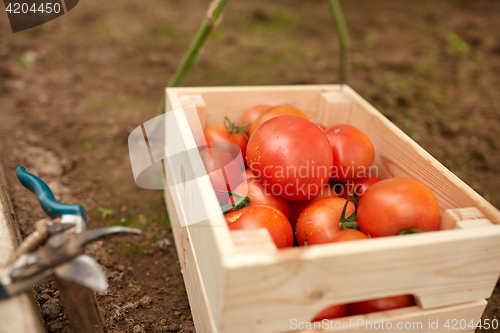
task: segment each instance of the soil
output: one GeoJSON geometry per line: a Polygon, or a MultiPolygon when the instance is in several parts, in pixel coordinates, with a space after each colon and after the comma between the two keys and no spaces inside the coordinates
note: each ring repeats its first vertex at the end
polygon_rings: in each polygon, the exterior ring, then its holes
{"type": "MultiPolygon", "coordinates": [[[[141,237],[123,237],[93,244],[86,251],[101,264],[109,279],[109,291],[98,299],[110,332],[195,332],[161,191],[145,190],[135,186],[128,157],[127,138],[133,129],[156,115],[156,107],[163,90],[204,16],[208,2],[196,0],[107,1],[85,0],[66,15],[36,28],[12,34],[5,14],[0,16],[0,126],[1,160],[7,173],[11,196],[23,237],[34,231],[34,222],[44,217],[35,197],[20,185],[15,176],[14,169],[20,164],[46,181],[61,201],[83,203],[89,217],[88,228],[127,224],[144,230],[141,237]]],[[[352,63],[349,84],[435,157],[494,205],[500,208],[500,163],[498,127],[500,120],[498,87],[500,83],[500,2],[492,0],[405,1],[391,0],[367,1],[342,1],[352,40],[352,63]]],[[[325,1],[257,1],[231,1],[223,20],[210,38],[196,66],[184,82],[190,86],[336,83],[339,76],[339,52],[335,30],[325,1]]],[[[53,281],[48,281],[34,290],[49,332],[72,332],[53,281]]],[[[500,312],[500,289],[498,285],[483,318],[498,319],[500,312]]]]}

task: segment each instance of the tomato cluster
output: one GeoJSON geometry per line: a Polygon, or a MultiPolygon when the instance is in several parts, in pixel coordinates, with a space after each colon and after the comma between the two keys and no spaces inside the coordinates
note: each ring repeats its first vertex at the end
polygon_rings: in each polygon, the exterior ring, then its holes
{"type": "MultiPolygon", "coordinates": [[[[210,178],[225,213],[226,221],[230,230],[241,229],[266,228],[278,248],[360,240],[367,241],[371,238],[439,230],[441,216],[438,203],[430,189],[417,179],[406,177],[397,177],[381,180],[373,163],[375,159],[375,149],[370,139],[359,128],[346,124],[336,124],[330,127],[312,122],[304,112],[286,104],[273,106],[262,104],[247,110],[235,126],[227,117],[224,123],[212,125],[204,131],[208,146],[212,142],[229,142],[239,146],[247,168],[242,176],[233,167],[232,177],[243,179],[236,188],[228,188],[224,180],[214,176],[210,178]]],[[[391,309],[411,305],[410,295],[403,295],[344,305],[335,305],[325,309],[313,319],[318,320],[391,309]]],[[[208,148],[202,155],[207,171],[212,172],[215,166],[227,165],[226,169],[231,170],[230,154],[225,154],[217,148],[208,148]]]]}

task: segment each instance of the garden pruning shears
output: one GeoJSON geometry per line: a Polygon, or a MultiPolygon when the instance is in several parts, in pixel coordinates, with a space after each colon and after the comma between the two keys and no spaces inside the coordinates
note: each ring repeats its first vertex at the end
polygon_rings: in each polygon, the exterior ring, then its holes
{"type": "Polygon", "coordinates": [[[86,245],[109,236],[131,234],[137,235],[142,232],[138,229],[123,227],[115,227],[101,228],[85,231],[87,217],[84,208],[79,204],[65,204],[57,201],[49,187],[39,178],[20,166],[16,170],[17,177],[23,185],[37,196],[42,208],[50,218],[36,222],[36,231],[27,237],[16,250],[9,266],[0,270],[0,300],[13,296],[29,289],[35,284],[41,282],[46,278],[53,274],[62,280],[72,282],[104,293],[108,286],[106,277],[99,265],[91,258],[83,254],[86,245]]]}

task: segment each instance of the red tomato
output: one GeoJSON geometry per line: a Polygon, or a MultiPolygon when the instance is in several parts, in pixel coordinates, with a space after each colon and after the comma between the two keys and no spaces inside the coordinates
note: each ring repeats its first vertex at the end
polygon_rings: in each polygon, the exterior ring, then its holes
{"type": "MultiPolygon", "coordinates": [[[[265,187],[262,184],[257,178],[251,178],[247,180],[246,184],[244,183],[240,184],[236,189],[231,192],[238,194],[242,196],[248,196],[250,200],[250,205],[268,205],[273,207],[277,209],[283,213],[288,219],[290,215],[290,210],[289,206],[288,201],[283,198],[274,195],[265,187]]],[[[230,199],[226,204],[232,204],[230,199]]]]}
{"type": "Polygon", "coordinates": [[[324,309],[315,316],[311,321],[312,322],[319,322],[325,319],[334,319],[338,318],[345,317],[347,313],[347,305],[343,304],[339,305],[336,305],[330,306],[324,309]]]}
{"type": "Polygon", "coordinates": [[[347,312],[349,316],[355,315],[366,314],[374,312],[385,311],[401,308],[408,307],[412,305],[412,299],[410,295],[402,295],[400,296],[388,297],[353,303],[347,305],[347,312]]]}
{"type": "Polygon", "coordinates": [[[251,137],[247,146],[247,163],[252,171],[272,193],[293,201],[297,201],[309,199],[316,195],[328,181],[333,162],[332,152],[326,135],[320,128],[310,121],[294,116],[279,116],[271,119],[264,123],[251,137]]]}
{"type": "MultiPolygon", "coordinates": [[[[237,162],[227,151],[216,147],[212,147],[200,151],[200,155],[204,164],[206,170],[208,174],[214,190],[223,191],[231,191],[231,188],[235,188],[244,181],[244,175],[240,165],[237,162]],[[227,184],[221,169],[223,168],[227,177],[229,184],[227,184]]],[[[228,194],[220,193],[215,193],[220,203],[226,203],[229,198],[228,194]]]]}
{"type": "Polygon", "coordinates": [[[246,176],[247,181],[248,179],[252,179],[253,178],[258,179],[252,172],[248,167],[245,171],[246,175],[246,176]]]}
{"type": "Polygon", "coordinates": [[[251,137],[258,127],[270,119],[275,117],[287,115],[294,116],[309,120],[309,118],[301,111],[287,104],[282,104],[284,105],[279,105],[271,108],[267,110],[258,117],[252,124],[250,131],[250,135],[251,137]]]}
{"type": "Polygon", "coordinates": [[[246,148],[248,141],[246,134],[232,123],[231,123],[226,116],[226,120],[225,124],[216,124],[212,125],[205,129],[204,133],[207,144],[210,146],[210,142],[228,142],[236,144],[240,147],[243,159],[245,159],[246,152],[246,148]]]}
{"type": "Polygon", "coordinates": [[[348,182],[343,184],[340,190],[339,196],[343,198],[347,199],[350,193],[351,193],[352,185],[354,182],[354,191],[356,191],[359,187],[358,196],[359,198],[374,184],[382,180],[377,177],[372,175],[369,175],[358,179],[353,182],[348,181],[348,182]]]}
{"type": "Polygon", "coordinates": [[[293,232],[289,222],[282,212],[273,207],[266,205],[252,205],[238,211],[229,213],[224,216],[230,230],[267,228],[271,237],[278,248],[292,247],[293,243],[293,232]]]}
{"type": "Polygon", "coordinates": [[[365,234],[357,230],[351,229],[347,230],[342,230],[338,235],[333,238],[332,242],[341,242],[358,240],[365,239],[369,239],[369,237],[365,234]]]}
{"type": "Polygon", "coordinates": [[[404,230],[413,228],[422,231],[435,231],[439,229],[440,225],[440,211],[438,203],[431,190],[421,182],[416,179],[408,177],[396,177],[381,181],[371,186],[369,190],[361,197],[358,208],[357,221],[361,230],[372,237],[379,237],[397,235],[404,230]]]}
{"type": "MultiPolygon", "coordinates": [[[[339,226],[341,214],[346,201],[346,199],[335,197],[333,198],[326,198],[315,201],[308,205],[301,213],[297,222],[295,233],[298,245],[303,245],[307,237],[307,245],[330,243],[342,230],[339,226]]],[[[346,210],[345,217],[349,216],[353,213],[355,208],[353,203],[349,202],[346,210]]]]}
{"type": "Polygon", "coordinates": [[[300,214],[311,202],[324,198],[333,197],[338,197],[337,193],[328,185],[323,186],[321,191],[310,200],[298,201],[292,201],[289,203],[290,207],[290,217],[289,219],[293,229],[295,230],[295,227],[300,214]]]}
{"type": "Polygon", "coordinates": [[[329,128],[326,133],[332,148],[334,161],[334,167],[332,171],[332,178],[336,181],[344,182],[360,178],[369,173],[369,168],[374,159],[374,149],[373,145],[367,136],[355,127],[345,124],[338,124],[329,128]]]}
{"type": "Polygon", "coordinates": [[[257,105],[251,108],[246,110],[240,118],[238,122],[238,127],[242,127],[246,125],[250,125],[244,129],[244,132],[248,135],[250,135],[250,128],[252,123],[264,112],[271,108],[271,105],[263,104],[261,105],[257,105]]]}
{"type": "Polygon", "coordinates": [[[313,122],[324,131],[326,131],[327,127],[321,123],[317,122],[313,122]]]}

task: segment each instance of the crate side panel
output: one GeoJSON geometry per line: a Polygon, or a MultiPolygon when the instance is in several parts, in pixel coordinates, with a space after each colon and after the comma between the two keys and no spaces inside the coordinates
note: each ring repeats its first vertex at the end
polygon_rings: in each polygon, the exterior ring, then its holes
{"type": "Polygon", "coordinates": [[[197,332],[216,332],[217,330],[201,274],[193,248],[189,240],[189,231],[186,227],[181,227],[179,221],[170,192],[166,189],[164,195],[168,211],[177,251],[189,301],[190,307],[197,332]]]}
{"type": "Polygon", "coordinates": [[[275,255],[257,254],[245,257],[241,255],[227,260],[226,297],[222,327],[224,332],[248,332],[238,327],[248,327],[249,331],[269,332],[286,330],[287,318],[295,318],[300,321],[307,321],[328,305],[354,302],[369,299],[406,294],[413,294],[424,309],[428,309],[490,297],[498,279],[500,263],[500,227],[495,226],[490,228],[442,231],[420,235],[408,235],[404,237],[391,237],[339,244],[330,244],[278,251],[275,255]]]}
{"type": "Polygon", "coordinates": [[[203,96],[206,106],[206,125],[209,126],[216,123],[222,123],[226,115],[233,121],[237,121],[244,112],[246,110],[258,104],[268,104],[272,105],[285,104],[289,104],[303,111],[312,120],[316,121],[318,117],[318,108],[321,92],[328,88],[330,90],[339,90],[338,86],[316,86],[305,88],[301,86],[297,86],[292,89],[280,87],[264,87],[245,90],[233,88],[206,89],[197,88],[195,91],[203,96]]]}
{"type": "MultiPolygon", "coordinates": [[[[185,241],[189,243],[193,253],[196,257],[196,263],[205,292],[216,323],[220,320],[223,300],[221,296],[223,292],[224,277],[221,257],[225,252],[234,252],[234,248],[229,231],[221,214],[186,227],[180,227],[183,223],[179,223],[179,229],[185,229],[189,237],[185,239],[180,239],[181,243],[185,241]]],[[[175,213],[178,219],[186,219],[184,214],[197,214],[198,210],[203,210],[209,203],[207,195],[211,195],[212,202],[216,202],[215,194],[205,171],[204,176],[184,183],[176,187],[169,184],[168,191],[174,204],[169,207],[169,213],[175,213]]],[[[177,122],[176,126],[169,126],[169,131],[166,136],[167,140],[174,140],[174,144],[169,143],[169,147],[175,147],[176,151],[192,149],[197,147],[186,117],[179,114],[169,119],[177,122]]],[[[180,178],[183,174],[187,174],[197,162],[204,172],[200,156],[197,152],[183,159],[165,159],[165,165],[168,179],[174,179],[173,174],[180,173],[180,178]]],[[[170,108],[181,103],[176,100],[177,96],[168,89],[167,107],[170,108]]],[[[168,113],[173,110],[167,109],[168,113]]]]}

